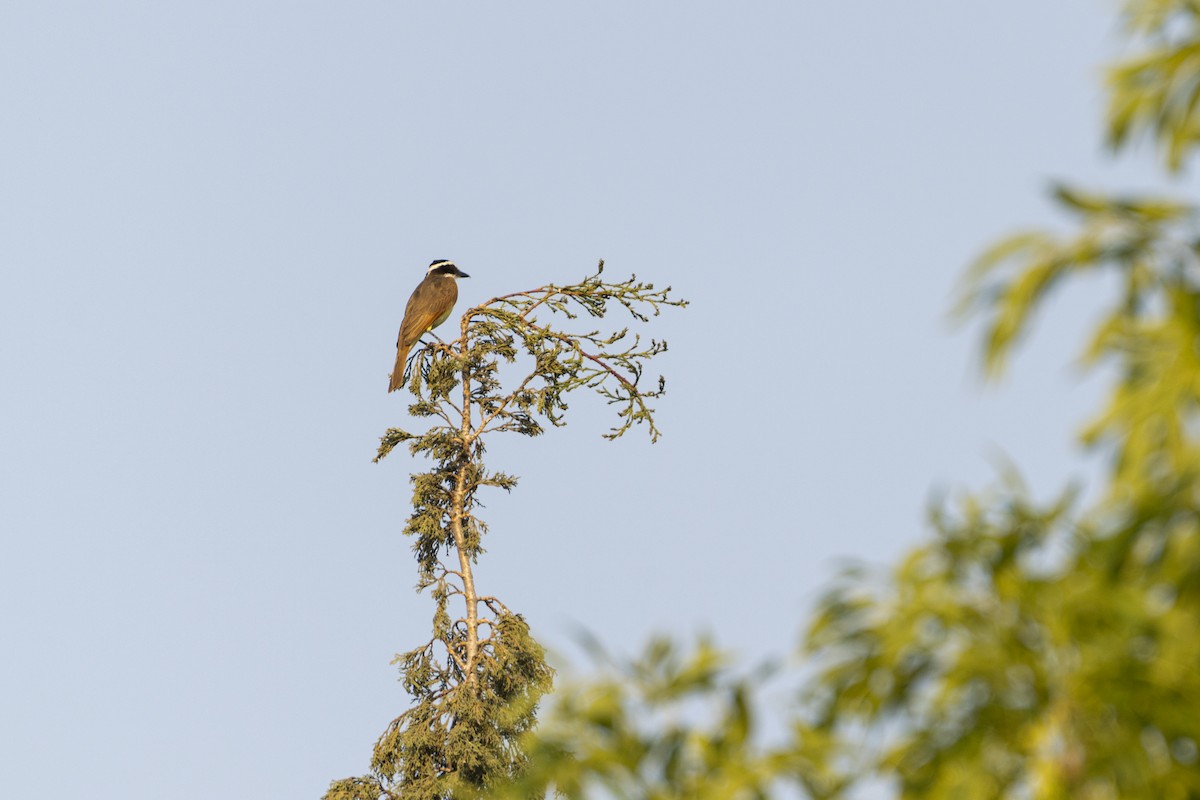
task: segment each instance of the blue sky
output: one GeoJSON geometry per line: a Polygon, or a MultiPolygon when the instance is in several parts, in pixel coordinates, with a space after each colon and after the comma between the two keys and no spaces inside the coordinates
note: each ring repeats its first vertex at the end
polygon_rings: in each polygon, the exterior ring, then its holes
{"type": "Polygon", "coordinates": [[[1044,189],[1052,177],[1100,188],[1152,188],[1158,179],[1146,154],[1114,161],[1101,146],[1101,65],[1121,51],[1111,2],[1013,2],[466,4],[263,2],[49,2],[8,4],[0,14],[0,633],[0,749],[10,796],[65,792],[96,798],[318,797],[332,779],[365,772],[373,739],[406,703],[389,658],[426,639],[432,604],[412,591],[416,572],[403,536],[412,466],[403,452],[372,465],[378,435],[407,421],[402,397],[384,392],[403,304],[432,258],[452,258],[467,272],[460,303],[586,275],[602,257],[611,271],[672,285],[693,307],[656,319],[650,335],[669,339],[661,441],[603,441],[605,407],[580,397],[569,427],[534,441],[494,442],[491,465],[522,476],[513,495],[491,497],[479,587],[525,615],[542,641],[563,652],[581,627],[617,651],[635,650],[651,632],[709,632],[750,659],[789,651],[812,603],[847,557],[883,563],[919,540],[931,491],[986,485],[1003,450],[1043,495],[1089,472],[1070,440],[1099,391],[1070,366],[1099,291],[1059,301],[1003,386],[983,388],[972,365],[978,341],[945,322],[952,290],[964,266],[986,243],[1022,224],[1055,222],[1044,189]]]}

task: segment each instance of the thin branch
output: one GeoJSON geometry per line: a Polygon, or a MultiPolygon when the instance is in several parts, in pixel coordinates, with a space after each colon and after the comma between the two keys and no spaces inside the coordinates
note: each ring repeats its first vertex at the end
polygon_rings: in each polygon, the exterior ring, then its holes
{"type": "Polygon", "coordinates": [[[600,357],[584,351],[578,344],[576,339],[568,335],[555,332],[531,322],[525,322],[528,326],[541,332],[545,335],[567,343],[574,351],[594,362],[606,371],[615,377],[628,389],[636,393],[636,386],[629,381],[600,357]]]}
{"type": "Polygon", "coordinates": [[[528,385],[535,378],[540,374],[536,371],[527,376],[517,388],[508,394],[497,408],[489,415],[481,420],[480,424],[473,435],[471,441],[473,441],[485,432],[486,426],[506,409],[528,385]]]}

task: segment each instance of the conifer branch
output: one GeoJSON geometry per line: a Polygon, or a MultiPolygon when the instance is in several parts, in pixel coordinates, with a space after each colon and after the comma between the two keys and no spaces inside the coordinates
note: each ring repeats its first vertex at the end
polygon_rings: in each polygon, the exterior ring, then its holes
{"type": "Polygon", "coordinates": [[[381,438],[375,462],[387,457],[400,443],[432,462],[428,470],[411,475],[413,509],[405,527],[418,563],[418,589],[430,589],[436,606],[432,637],[425,645],[397,656],[404,687],[416,703],[393,720],[376,744],[371,776],[334,783],[326,800],[370,800],[402,796],[407,800],[444,800],[452,796],[474,796],[519,773],[526,765],[519,739],[533,726],[539,699],[551,688],[553,672],[524,620],[492,595],[478,595],[475,570],[487,525],[474,514],[482,487],[515,488],[517,477],[486,468],[483,461],[485,436],[506,431],[537,437],[546,424],[564,426],[567,394],[587,388],[618,408],[618,422],[603,436],[615,440],[636,424],[645,423],[652,442],[661,435],[648,402],[664,394],[663,378],[650,390],[638,385],[647,362],[667,349],[665,342],[651,340],[648,346],[626,326],[610,332],[572,327],[579,318],[601,319],[617,305],[640,324],[659,314],[662,307],[684,307],[688,303],[637,279],[606,283],[601,262],[596,273],[571,286],[552,285],[501,295],[466,310],[460,318],[458,338],[447,343],[436,337],[414,349],[407,388],[412,397],[410,415],[436,423],[422,434],[391,427],[381,438]],[[529,364],[516,388],[504,389],[499,377],[500,362],[529,364]],[[450,617],[449,600],[463,605],[463,613],[450,617]],[[480,602],[493,616],[480,616],[480,602]],[[442,563],[454,550],[453,566],[442,563]]]}

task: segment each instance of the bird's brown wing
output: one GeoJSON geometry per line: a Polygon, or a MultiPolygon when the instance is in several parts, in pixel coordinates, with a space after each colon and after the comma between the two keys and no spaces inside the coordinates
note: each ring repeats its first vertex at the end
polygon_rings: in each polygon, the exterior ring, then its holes
{"type": "Polygon", "coordinates": [[[399,332],[397,344],[397,357],[388,392],[396,390],[402,385],[408,352],[423,334],[445,321],[457,300],[457,285],[453,279],[423,280],[410,297],[399,332]]]}
{"type": "Polygon", "coordinates": [[[410,347],[425,333],[445,320],[457,299],[457,283],[451,279],[438,279],[433,281],[423,281],[414,292],[407,303],[405,314],[398,336],[398,346],[410,347]]]}

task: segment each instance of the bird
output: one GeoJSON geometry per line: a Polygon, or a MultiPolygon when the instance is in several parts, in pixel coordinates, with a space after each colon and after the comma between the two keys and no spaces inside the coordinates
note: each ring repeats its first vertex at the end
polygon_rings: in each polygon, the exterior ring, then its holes
{"type": "Polygon", "coordinates": [[[389,386],[389,393],[403,387],[408,351],[423,335],[445,322],[451,313],[458,297],[457,279],[470,277],[449,260],[437,259],[430,263],[425,278],[414,290],[407,303],[397,342],[397,355],[389,386]]]}

